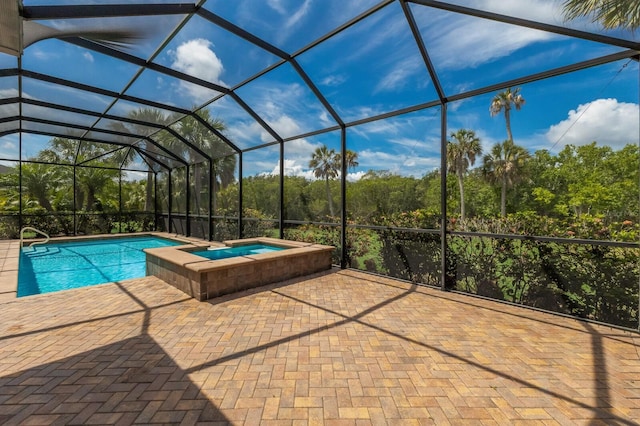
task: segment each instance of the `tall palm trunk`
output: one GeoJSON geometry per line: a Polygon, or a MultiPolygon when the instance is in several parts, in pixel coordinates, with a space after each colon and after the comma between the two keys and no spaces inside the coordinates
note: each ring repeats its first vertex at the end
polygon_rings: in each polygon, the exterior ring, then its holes
{"type": "Polygon", "coordinates": [[[211,191],[213,215],[217,213],[218,197],[219,186],[217,180],[217,178],[215,174],[215,169],[213,170],[214,174],[215,175],[211,178],[212,180],[212,186],[211,191]]]}
{"type": "Polygon", "coordinates": [[[144,208],[145,212],[151,212],[154,210],[153,205],[153,188],[154,180],[152,171],[147,171],[147,179],[146,190],[145,203],[144,208]]]}
{"type": "Polygon", "coordinates": [[[507,182],[507,177],[505,173],[502,178],[501,199],[501,217],[504,218],[506,217],[506,202],[507,182]]]}
{"type": "Polygon", "coordinates": [[[74,207],[75,210],[81,210],[84,202],[84,192],[76,185],[75,191],[76,193],[76,203],[74,207]]]}
{"type": "Polygon", "coordinates": [[[460,202],[461,220],[465,220],[466,215],[465,210],[464,188],[463,181],[463,177],[462,173],[458,172],[457,175],[459,187],[460,195],[460,202]]]}
{"type": "Polygon", "coordinates": [[[87,191],[87,198],[86,211],[93,211],[95,208],[96,201],[95,192],[91,187],[87,191]]]}
{"type": "Polygon", "coordinates": [[[202,178],[201,163],[197,163],[199,164],[194,164],[193,180],[194,194],[192,198],[196,214],[200,214],[201,208],[200,204],[201,198],[202,185],[201,180],[202,178]]]}
{"type": "Polygon", "coordinates": [[[49,212],[53,211],[53,208],[46,194],[38,194],[37,199],[39,204],[49,212]]]}
{"type": "Polygon", "coordinates": [[[506,124],[506,128],[508,137],[508,140],[513,141],[513,139],[510,122],[510,110],[509,108],[505,108],[504,112],[506,124]]]}
{"type": "Polygon", "coordinates": [[[331,193],[330,190],[329,179],[328,177],[325,179],[327,196],[329,206],[330,216],[333,217],[334,217],[334,211],[332,201],[331,193]]]}

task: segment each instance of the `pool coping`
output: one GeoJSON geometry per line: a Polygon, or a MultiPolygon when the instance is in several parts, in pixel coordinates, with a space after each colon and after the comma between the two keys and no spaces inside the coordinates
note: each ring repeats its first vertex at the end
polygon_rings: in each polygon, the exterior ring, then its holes
{"type": "MultiPolygon", "coordinates": [[[[271,238],[267,237],[258,237],[236,240],[226,240],[222,242],[211,241],[207,241],[186,245],[143,249],[146,253],[154,256],[162,260],[168,261],[188,268],[201,273],[209,268],[217,268],[222,264],[234,265],[240,261],[233,259],[243,258],[250,260],[254,260],[267,259],[273,257],[273,253],[264,253],[252,255],[245,255],[224,259],[216,259],[214,260],[192,254],[190,252],[209,247],[234,247],[242,245],[259,244],[266,244],[288,249],[295,249],[313,246],[320,247],[329,247],[316,244],[271,238]]],[[[287,253],[296,253],[295,251],[287,250],[287,253]]]]}
{"type": "MultiPolygon", "coordinates": [[[[20,240],[0,240],[0,303],[12,301],[17,299],[17,292],[20,254],[20,240]]],[[[140,236],[154,236],[180,242],[184,242],[186,246],[198,246],[203,244],[208,245],[201,239],[163,232],[135,232],[137,233],[115,234],[105,234],[74,236],[51,237],[49,242],[69,242],[96,239],[102,240],[133,237],[140,236]]],[[[24,244],[42,240],[42,238],[35,238],[33,239],[23,239],[24,244]]]]}
{"type": "Polygon", "coordinates": [[[208,242],[195,245],[176,246],[144,249],[147,256],[147,273],[158,277],[164,281],[198,300],[202,301],[218,296],[248,289],[291,278],[310,274],[331,268],[331,255],[336,247],[318,244],[264,237],[258,237],[238,240],[228,240],[221,242],[208,242]],[[221,259],[210,259],[190,253],[208,247],[234,247],[252,244],[265,244],[287,249],[257,254],[243,255],[221,259]],[[271,268],[270,273],[255,268],[271,268]],[[290,268],[296,262],[298,267],[290,268]]]}

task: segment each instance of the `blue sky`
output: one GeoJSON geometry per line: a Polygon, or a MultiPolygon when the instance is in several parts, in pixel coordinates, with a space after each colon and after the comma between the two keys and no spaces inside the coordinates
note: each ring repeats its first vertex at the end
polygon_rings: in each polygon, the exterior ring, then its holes
{"type": "MultiPolygon", "coordinates": [[[[398,2],[393,3],[296,58],[345,123],[438,99],[435,90],[398,2]]],[[[410,6],[445,92],[450,95],[620,51],[624,49],[470,17],[413,4],[410,6]]],[[[584,144],[593,141],[616,148],[639,141],[638,62],[623,60],[583,71],[521,86],[526,102],[522,110],[511,114],[514,140],[532,151],[539,149],[561,150],[566,144],[584,144]]],[[[242,1],[208,0],[204,7],[291,54],[379,2],[372,0],[248,0],[242,1]]],[[[349,149],[358,152],[360,165],[349,177],[356,180],[369,169],[386,170],[404,175],[421,176],[439,166],[440,109],[436,107],[347,129],[349,149]]],[[[154,62],[226,87],[231,88],[279,60],[276,56],[196,16],[165,46],[154,62]]],[[[285,139],[337,124],[290,65],[285,64],[238,89],[237,94],[285,139]]],[[[23,68],[119,92],[125,88],[139,67],[57,40],[45,40],[26,48],[23,58],[23,68]]],[[[637,41],[638,34],[604,31],[587,20],[566,23],[561,19],[561,0],[501,1],[497,0],[457,0],[450,3],[637,41]]],[[[480,138],[485,151],[506,138],[504,118],[488,114],[493,93],[448,104],[448,132],[463,128],[474,130],[480,138]]],[[[191,108],[215,97],[217,93],[146,69],[125,93],[184,108],[191,108]]],[[[273,138],[229,97],[223,97],[206,107],[226,124],[228,137],[243,149],[271,142],[273,138]]],[[[24,96],[103,112],[113,99],[24,78],[23,87],[24,96]]],[[[146,60],[183,17],[177,16],[151,18],[102,19],[103,26],[133,25],[147,30],[147,37],[128,52],[146,60]]],[[[308,162],[313,150],[323,144],[338,150],[340,146],[339,131],[295,140],[285,143],[285,173],[311,177],[308,162]]],[[[243,168],[248,175],[278,171],[278,149],[272,148],[247,152],[243,168]]],[[[36,155],[49,138],[24,134],[24,157],[36,155]]],[[[17,159],[17,135],[0,137],[0,157],[17,159]]],[[[0,78],[0,92],[5,97],[16,95],[17,78],[0,78]]],[[[109,112],[123,117],[141,106],[118,100],[109,112]]],[[[96,24],[90,20],[41,23],[59,28],[96,24]]],[[[58,113],[79,124],[94,124],[90,117],[58,113]]],[[[0,67],[16,67],[15,58],[0,53],[0,67]]],[[[33,109],[30,114],[45,119],[50,112],[33,109]]],[[[25,0],[25,6],[52,3],[25,0]]],[[[98,123],[98,127],[108,128],[108,123],[98,123]]]]}

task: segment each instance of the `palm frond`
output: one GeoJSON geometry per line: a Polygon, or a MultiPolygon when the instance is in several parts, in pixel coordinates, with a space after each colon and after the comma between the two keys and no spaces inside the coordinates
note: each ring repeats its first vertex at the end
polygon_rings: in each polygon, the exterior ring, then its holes
{"type": "Polygon", "coordinates": [[[563,5],[563,13],[566,21],[591,16],[593,22],[598,22],[602,24],[604,28],[609,29],[619,28],[633,30],[640,28],[640,3],[636,0],[566,0],[563,5]]]}

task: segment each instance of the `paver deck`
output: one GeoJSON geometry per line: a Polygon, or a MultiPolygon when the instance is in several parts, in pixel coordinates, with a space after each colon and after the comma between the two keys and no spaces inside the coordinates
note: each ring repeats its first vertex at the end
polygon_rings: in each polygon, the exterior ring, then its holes
{"type": "Polygon", "coordinates": [[[17,299],[0,304],[0,424],[276,424],[377,425],[416,424],[573,424],[634,425],[640,418],[640,335],[633,333],[351,271],[333,271],[200,303],[154,277],[17,299]]]}

